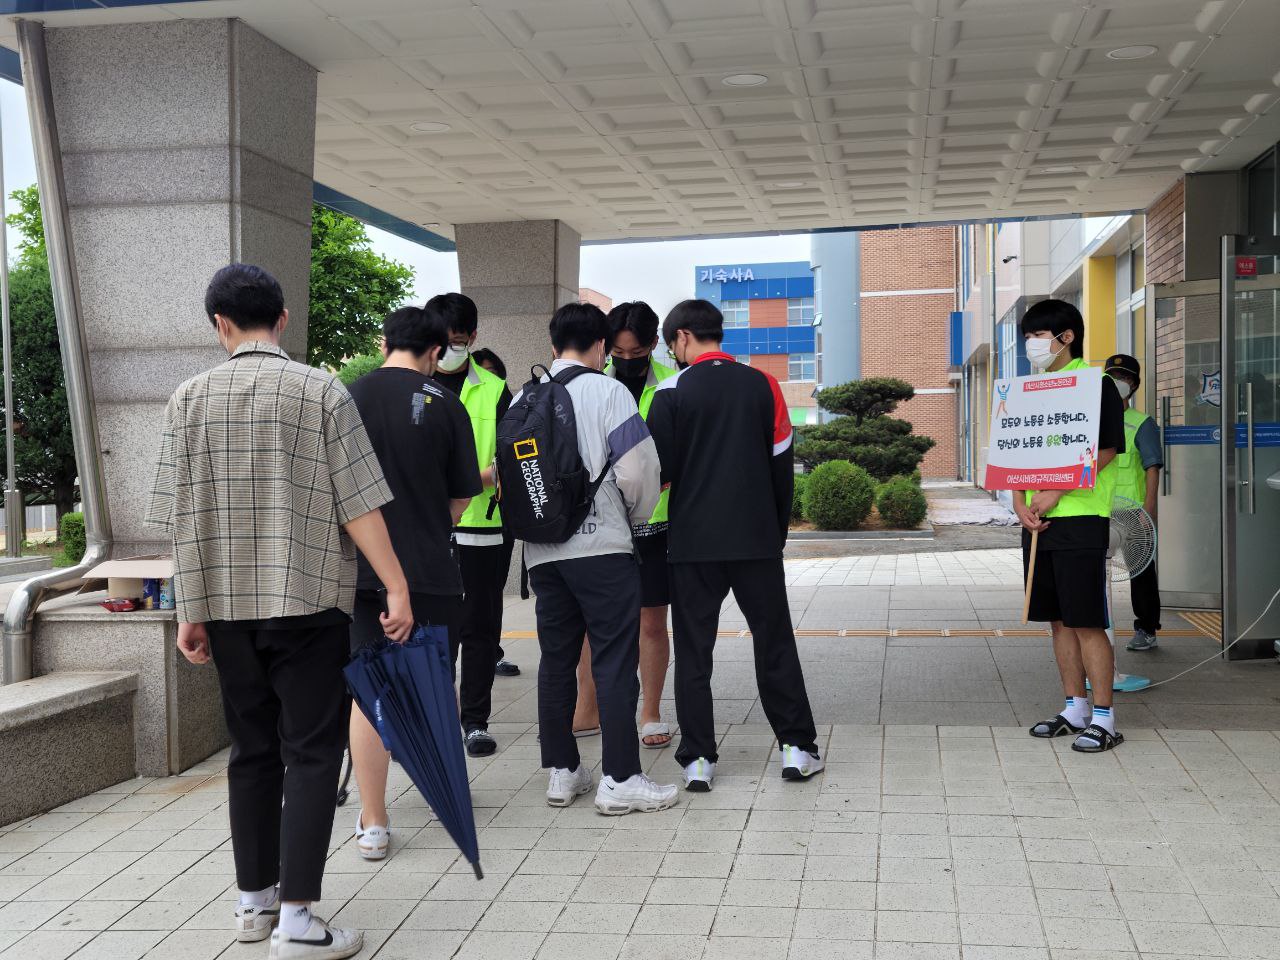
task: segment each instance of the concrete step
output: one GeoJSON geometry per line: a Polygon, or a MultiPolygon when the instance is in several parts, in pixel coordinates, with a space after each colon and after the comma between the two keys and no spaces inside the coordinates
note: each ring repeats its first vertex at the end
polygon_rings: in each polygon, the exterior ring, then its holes
{"type": "Polygon", "coordinates": [[[0,688],[0,770],[4,771],[0,787],[0,825],[12,823],[136,776],[134,740],[134,700],[138,685],[137,674],[123,671],[90,672],[56,672],[0,688]]]}
{"type": "Polygon", "coordinates": [[[52,560],[49,556],[37,555],[12,558],[0,557],[0,583],[12,581],[19,581],[52,568],[52,560]]]}

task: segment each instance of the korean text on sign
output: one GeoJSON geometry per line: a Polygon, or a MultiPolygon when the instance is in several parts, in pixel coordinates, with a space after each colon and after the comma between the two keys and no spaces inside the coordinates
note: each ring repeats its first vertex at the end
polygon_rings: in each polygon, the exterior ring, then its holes
{"type": "Polygon", "coordinates": [[[985,489],[1034,490],[1092,488],[1096,480],[1098,423],[1101,402],[1102,372],[1094,367],[1059,373],[998,380],[994,384],[990,438],[984,484],[985,489]]]}

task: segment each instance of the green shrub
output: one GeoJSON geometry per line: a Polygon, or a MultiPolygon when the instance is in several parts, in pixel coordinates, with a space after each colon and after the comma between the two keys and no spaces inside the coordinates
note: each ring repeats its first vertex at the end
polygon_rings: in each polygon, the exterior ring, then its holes
{"type": "Polygon", "coordinates": [[[382,366],[385,358],[379,353],[357,355],[346,361],[337,373],[338,378],[345,386],[349,386],[362,376],[382,366]]]}
{"type": "Polygon", "coordinates": [[[936,443],[931,438],[913,434],[911,424],[906,421],[888,417],[878,417],[859,424],[851,417],[843,417],[824,424],[802,426],[797,429],[796,459],[810,469],[830,460],[847,460],[862,467],[879,480],[887,480],[896,475],[909,474],[917,468],[924,456],[936,443]]]}
{"type": "Polygon", "coordinates": [[[61,546],[61,553],[54,558],[53,566],[68,567],[78,564],[84,556],[87,546],[84,516],[79,512],[68,512],[62,516],[59,522],[59,542],[61,546]]]}
{"type": "Polygon", "coordinates": [[[805,497],[805,516],[822,530],[852,530],[858,528],[867,518],[875,499],[875,484],[866,470],[847,461],[829,461],[820,465],[810,474],[805,497]]]}
{"type": "Polygon", "coordinates": [[[927,501],[920,487],[907,476],[898,476],[883,485],[878,495],[876,505],[881,519],[887,526],[905,529],[913,529],[923,521],[927,513],[927,501]]]}
{"type": "Polygon", "coordinates": [[[804,508],[804,499],[809,480],[809,474],[797,474],[794,479],[792,517],[792,521],[801,521],[805,519],[804,508]]]}

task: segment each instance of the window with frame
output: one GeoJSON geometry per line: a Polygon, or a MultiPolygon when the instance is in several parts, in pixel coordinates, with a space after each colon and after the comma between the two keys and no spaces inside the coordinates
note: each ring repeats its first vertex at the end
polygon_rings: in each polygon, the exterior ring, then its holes
{"type": "Polygon", "coordinates": [[[789,355],[788,368],[788,380],[793,381],[814,381],[816,377],[816,358],[814,353],[795,353],[789,355]]]}
{"type": "Polygon", "coordinates": [[[788,326],[807,326],[812,325],[815,315],[815,302],[814,297],[788,298],[787,305],[788,326]]]}
{"type": "Polygon", "coordinates": [[[733,359],[738,363],[746,366],[750,366],[750,355],[734,355],[733,359]]]}
{"type": "Polygon", "coordinates": [[[745,300],[726,300],[721,303],[721,311],[724,318],[724,329],[749,327],[749,302],[745,300]]]}

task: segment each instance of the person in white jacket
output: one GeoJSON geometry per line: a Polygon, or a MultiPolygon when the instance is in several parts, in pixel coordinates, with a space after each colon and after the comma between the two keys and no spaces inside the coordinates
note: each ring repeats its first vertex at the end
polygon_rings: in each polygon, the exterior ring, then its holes
{"type": "MultiPolygon", "coordinates": [[[[580,529],[563,544],[525,544],[525,560],[534,592],[541,656],[538,681],[538,711],[543,766],[550,770],[546,802],[563,807],[596,787],[590,772],[582,763],[571,727],[576,697],[576,670],[585,636],[589,637],[602,729],[602,777],[596,792],[596,810],[610,815],[663,810],[677,802],[676,786],[659,786],[642,773],[635,724],[639,694],[638,669],[640,608],[640,582],[631,529],[651,516],[660,495],[660,469],[656,449],[632,396],[623,384],[602,375],[580,375],[565,386],[573,403],[579,453],[590,477],[610,468],[580,529]]],[[[605,313],[590,304],[569,304],[556,311],[549,325],[555,359],[552,376],[575,364],[601,372],[612,344],[605,313]]]]}

